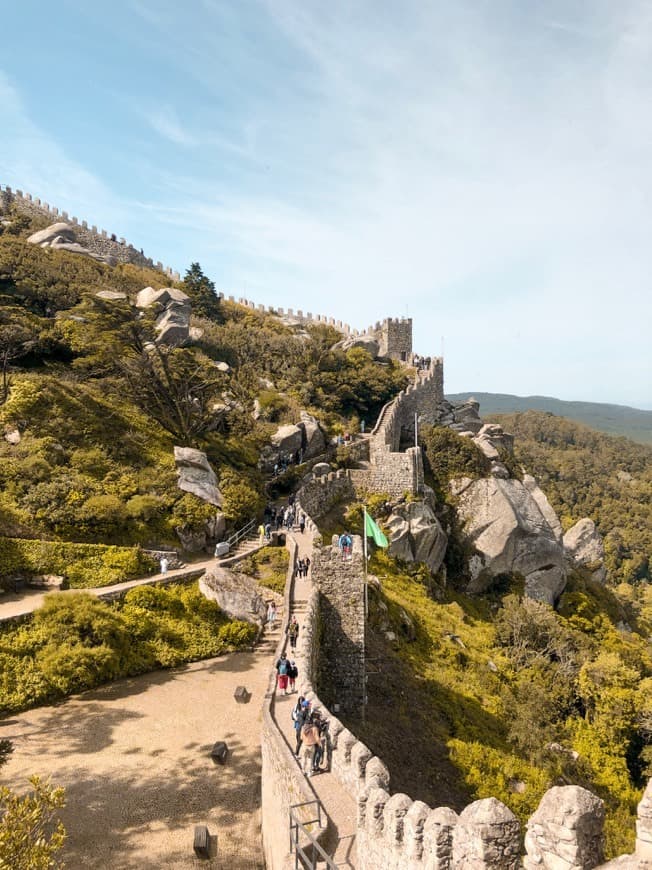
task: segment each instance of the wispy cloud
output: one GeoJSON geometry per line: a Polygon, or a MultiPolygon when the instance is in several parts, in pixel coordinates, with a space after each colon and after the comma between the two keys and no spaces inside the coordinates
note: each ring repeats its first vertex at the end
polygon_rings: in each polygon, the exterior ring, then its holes
{"type": "Polygon", "coordinates": [[[161,106],[155,110],[145,114],[145,119],[155,132],[172,143],[184,146],[193,146],[198,144],[198,140],[192,135],[188,131],[181,122],[174,109],[169,106],[161,106]]]}
{"type": "MultiPolygon", "coordinates": [[[[592,397],[652,404],[651,383],[643,383],[639,373],[652,370],[652,352],[647,333],[652,314],[649,292],[652,182],[652,10],[644,0],[579,4],[550,0],[543,6],[508,0],[484,5],[468,0],[406,1],[401,4],[266,0],[202,0],[191,17],[181,14],[176,0],[123,0],[145,33],[149,61],[168,75],[158,94],[135,88],[129,115],[157,137],[124,156],[141,163],[151,191],[143,195],[135,169],[133,197],[147,206],[147,227],[166,259],[199,260],[225,290],[252,294],[259,302],[331,312],[359,325],[410,308],[419,350],[434,352],[445,333],[449,387],[592,397]],[[169,53],[173,37],[189,50],[169,53]]],[[[19,107],[19,142],[11,156],[32,179],[61,164],[76,190],[83,187],[81,171],[47,143],[54,160],[38,163],[38,133],[19,107]]],[[[87,187],[104,201],[110,198],[94,176],[87,187]]]]}

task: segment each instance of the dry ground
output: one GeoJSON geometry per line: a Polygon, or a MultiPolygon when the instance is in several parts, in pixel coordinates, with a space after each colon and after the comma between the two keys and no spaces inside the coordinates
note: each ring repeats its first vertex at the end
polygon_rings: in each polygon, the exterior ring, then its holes
{"type": "Polygon", "coordinates": [[[113,870],[174,868],[178,870],[197,867],[226,870],[260,870],[260,743],[261,709],[271,663],[271,643],[263,642],[254,653],[239,653],[199,662],[173,671],[161,671],[117,682],[50,707],[35,709],[0,722],[0,736],[13,740],[16,749],[1,774],[3,783],[22,791],[30,774],[50,776],[53,783],[66,787],[67,805],[62,815],[69,836],[62,856],[70,870],[93,868],[113,870]],[[218,834],[218,857],[209,861],[196,859],[192,850],[194,825],[207,824],[211,834],[218,834]],[[230,756],[225,766],[215,765],[209,755],[213,743],[222,739],[229,744],[230,756]],[[248,704],[236,704],[232,692],[241,683],[253,694],[248,704]]]}

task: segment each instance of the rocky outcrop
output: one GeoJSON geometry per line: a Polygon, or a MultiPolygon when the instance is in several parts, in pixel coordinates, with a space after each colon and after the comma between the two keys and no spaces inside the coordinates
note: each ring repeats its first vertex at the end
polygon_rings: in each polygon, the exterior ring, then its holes
{"type": "Polygon", "coordinates": [[[543,511],[527,487],[519,481],[490,478],[473,481],[459,493],[458,514],[464,524],[463,537],[475,551],[469,560],[470,579],[467,588],[468,593],[480,593],[488,589],[496,575],[519,572],[525,579],[525,592],[529,597],[554,605],[565,586],[565,569],[563,551],[556,534],[546,517],[549,507],[543,511]]]}
{"type": "Polygon", "coordinates": [[[220,607],[230,618],[253,622],[261,626],[266,614],[266,604],[255,581],[246,575],[234,572],[220,566],[217,566],[206,572],[199,582],[200,591],[208,598],[217,602],[220,607]]]}
{"type": "Polygon", "coordinates": [[[300,413],[300,422],[298,425],[302,432],[302,440],[301,447],[304,459],[310,459],[323,453],[326,448],[326,439],[316,418],[304,411],[300,413]]]}
{"type": "Polygon", "coordinates": [[[570,528],[563,537],[563,544],[566,556],[573,565],[590,571],[592,579],[598,582],[605,582],[607,574],[604,562],[605,557],[603,540],[594,523],[590,518],[583,518],[570,528]]]}
{"type": "Polygon", "coordinates": [[[528,474],[523,475],[523,484],[527,489],[539,508],[546,521],[553,532],[556,540],[560,545],[562,542],[562,526],[555,512],[551,506],[545,494],[538,485],[535,478],[528,474]]]}
{"type": "Polygon", "coordinates": [[[127,298],[127,294],[123,292],[106,290],[103,290],[96,293],[95,296],[106,301],[125,301],[127,298]]]}
{"type": "Polygon", "coordinates": [[[380,345],[374,336],[366,334],[358,336],[351,336],[335,344],[332,349],[340,349],[344,351],[356,348],[364,349],[374,359],[378,357],[380,345]]]}
{"type": "Polygon", "coordinates": [[[34,233],[28,237],[27,241],[41,247],[62,250],[86,256],[109,265],[115,265],[116,261],[113,256],[97,254],[78,243],[73,228],[65,222],[58,222],[42,230],[34,233]]]}
{"type": "Polygon", "coordinates": [[[279,454],[293,454],[301,449],[303,438],[303,434],[302,429],[297,425],[290,424],[279,426],[276,432],[272,435],[271,440],[272,445],[277,450],[279,454]]]}
{"type": "Polygon", "coordinates": [[[175,462],[177,467],[178,479],[178,487],[184,491],[191,493],[201,499],[219,507],[223,504],[223,498],[217,486],[217,478],[205,454],[201,451],[192,448],[175,446],[174,451],[175,462]]]}
{"type": "Polygon", "coordinates": [[[157,342],[169,345],[179,344],[188,340],[190,335],[190,324],[191,306],[189,297],[182,291],[175,288],[163,288],[156,290],[151,287],[146,287],[137,294],[135,305],[141,309],[154,308],[159,311],[155,326],[158,333],[157,342]]]}
{"type": "Polygon", "coordinates": [[[391,555],[409,562],[425,562],[434,574],[438,571],[443,561],[448,540],[431,507],[425,502],[409,502],[395,507],[387,522],[389,534],[389,551],[391,555]]]}
{"type": "Polygon", "coordinates": [[[303,461],[316,457],[325,452],[326,448],[326,438],[316,418],[304,411],[301,411],[299,423],[295,424],[288,424],[278,427],[277,431],[271,437],[271,445],[261,451],[261,461],[264,467],[269,469],[284,457],[293,457],[299,453],[303,461]]]}
{"type": "Polygon", "coordinates": [[[557,787],[550,789],[545,793],[536,811],[529,819],[525,839],[526,857],[524,863],[525,870],[556,870],[563,867],[569,870],[582,870],[597,867],[602,859],[602,832],[604,821],[604,802],[587,790],[578,786],[557,787]]]}

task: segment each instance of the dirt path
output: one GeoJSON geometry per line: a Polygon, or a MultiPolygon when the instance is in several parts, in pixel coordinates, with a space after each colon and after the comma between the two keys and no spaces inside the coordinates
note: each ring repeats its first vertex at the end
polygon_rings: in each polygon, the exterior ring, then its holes
{"type": "Polygon", "coordinates": [[[173,671],[161,671],[126,680],[77,696],[55,706],[36,709],[0,722],[0,737],[12,739],[16,749],[2,772],[3,783],[22,791],[30,774],[50,776],[53,783],[66,786],[67,804],[62,816],[69,835],[63,855],[69,868],[99,868],[103,870],[217,868],[224,870],[262,870],[260,822],[260,743],[261,711],[278,629],[252,653],[238,653],[196,663],[173,671]],[[192,853],[194,825],[205,824],[219,839],[217,860],[200,860],[192,853]],[[231,749],[226,765],[215,765],[208,753],[216,740],[225,740],[231,749]],[[233,691],[241,683],[252,693],[248,704],[236,704],[233,691]]]}

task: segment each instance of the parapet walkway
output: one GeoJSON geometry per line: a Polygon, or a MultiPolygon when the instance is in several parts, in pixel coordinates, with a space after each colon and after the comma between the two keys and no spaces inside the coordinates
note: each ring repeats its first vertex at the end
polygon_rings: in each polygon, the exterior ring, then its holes
{"type": "MultiPolygon", "coordinates": [[[[356,833],[357,809],[355,802],[332,773],[324,772],[311,777],[308,781],[319,799],[331,823],[329,840],[325,846],[338,867],[355,870],[357,863],[356,833]]],[[[279,727],[294,751],[296,743],[296,734],[290,714],[301,690],[302,676],[306,671],[306,664],[297,651],[290,650],[288,644],[287,653],[289,658],[295,660],[299,670],[296,694],[285,696],[277,691],[275,716],[279,727]]],[[[307,604],[312,588],[312,578],[302,579],[295,578],[293,594],[290,604],[290,616],[295,615],[300,626],[300,632],[304,630],[304,621],[307,604]]],[[[307,530],[302,534],[295,531],[292,535],[298,546],[297,558],[312,557],[312,536],[307,530]]]]}

